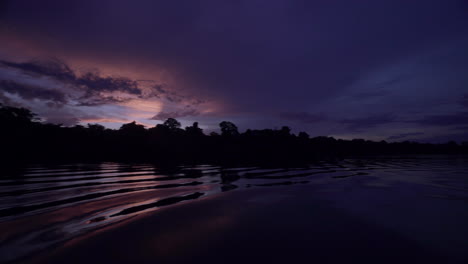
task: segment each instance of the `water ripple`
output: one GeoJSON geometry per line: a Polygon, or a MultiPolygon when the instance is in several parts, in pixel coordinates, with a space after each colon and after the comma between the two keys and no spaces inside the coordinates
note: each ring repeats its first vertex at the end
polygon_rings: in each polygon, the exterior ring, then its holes
{"type": "Polygon", "coordinates": [[[396,159],[350,159],[337,162],[318,162],[307,166],[291,168],[237,167],[224,167],[209,165],[185,166],[161,168],[148,164],[127,164],[113,163],[91,164],[69,164],[45,167],[37,166],[26,168],[20,173],[16,175],[5,174],[0,177],[0,255],[8,256],[6,261],[13,261],[47,247],[106,226],[127,220],[137,215],[179,203],[189,202],[223,192],[252,188],[298,185],[324,186],[321,190],[333,190],[337,193],[347,192],[351,187],[355,189],[374,188],[386,188],[390,189],[399,184],[411,184],[423,187],[424,196],[433,199],[444,199],[456,201],[468,201],[468,187],[466,175],[468,162],[446,158],[398,158],[396,159]]]}

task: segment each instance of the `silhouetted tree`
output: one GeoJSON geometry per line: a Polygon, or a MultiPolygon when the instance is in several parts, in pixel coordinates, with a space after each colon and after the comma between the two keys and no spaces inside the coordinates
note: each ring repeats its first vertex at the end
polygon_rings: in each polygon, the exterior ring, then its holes
{"type": "Polygon", "coordinates": [[[239,134],[237,127],[232,122],[224,121],[219,124],[223,137],[214,131],[206,137],[196,122],[182,130],[178,121],[172,118],[149,129],[135,122],[124,124],[118,130],[108,129],[98,124],[78,125],[71,127],[37,122],[36,115],[27,109],[0,105],[0,144],[2,151],[7,157],[2,160],[8,163],[27,161],[31,162],[52,161],[81,161],[85,160],[100,161],[107,160],[111,161],[122,160],[136,161],[193,162],[223,163],[232,162],[263,163],[267,165],[278,162],[294,162],[299,161],[308,162],[315,159],[333,159],[356,155],[401,154],[468,154],[468,143],[449,142],[444,144],[426,144],[406,141],[389,143],[384,141],[376,142],[361,139],[351,140],[334,139],[333,137],[318,137],[310,138],[306,132],[300,132],[297,137],[291,133],[291,128],[253,130],[247,129],[245,133],[239,134]]]}
{"type": "Polygon", "coordinates": [[[125,124],[122,125],[119,130],[122,134],[129,135],[135,135],[135,136],[143,134],[146,130],[144,126],[136,123],[134,120],[133,122],[125,124]]]}
{"type": "Polygon", "coordinates": [[[173,118],[169,118],[162,124],[165,126],[171,131],[175,131],[179,129],[181,127],[181,123],[175,119],[173,118]]]}
{"type": "Polygon", "coordinates": [[[280,131],[280,135],[284,137],[290,136],[291,129],[287,126],[283,126],[280,131]]]}
{"type": "Polygon", "coordinates": [[[194,122],[192,126],[189,126],[185,128],[187,135],[192,136],[202,136],[203,134],[203,130],[198,126],[198,122],[194,122]]]}
{"type": "Polygon", "coordinates": [[[221,129],[221,134],[224,136],[235,136],[239,135],[238,129],[236,125],[234,123],[227,121],[222,121],[219,125],[221,129]]]}
{"type": "Polygon", "coordinates": [[[306,140],[310,138],[308,137],[310,137],[308,133],[304,132],[299,132],[298,137],[303,140],[306,140]]]}
{"type": "Polygon", "coordinates": [[[105,131],[105,127],[103,125],[97,124],[92,124],[88,123],[87,126],[87,127],[90,131],[101,132],[105,131]]]}
{"type": "Polygon", "coordinates": [[[32,113],[29,109],[23,108],[19,108],[7,106],[4,106],[0,104],[0,118],[1,122],[5,124],[6,123],[11,125],[15,125],[28,124],[32,122],[36,122],[40,120],[37,116],[36,114],[32,113]]]}

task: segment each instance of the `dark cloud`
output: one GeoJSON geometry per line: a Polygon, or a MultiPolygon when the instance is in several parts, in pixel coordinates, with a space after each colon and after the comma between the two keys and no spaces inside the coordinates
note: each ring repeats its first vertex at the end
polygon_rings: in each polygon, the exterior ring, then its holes
{"type": "Polygon", "coordinates": [[[2,104],[10,106],[18,107],[21,106],[17,103],[11,100],[11,99],[4,95],[4,93],[0,91],[0,104],[2,104]]]}
{"type": "Polygon", "coordinates": [[[18,63],[4,60],[0,60],[0,65],[1,65],[17,69],[29,74],[41,77],[42,76],[52,77],[53,78],[61,81],[70,82],[75,81],[76,77],[75,73],[70,69],[70,67],[63,62],[57,59],[41,60],[40,62],[39,60],[28,62],[18,63]]]}
{"type": "Polygon", "coordinates": [[[468,108],[468,94],[465,94],[461,100],[460,99],[460,103],[463,107],[468,108]]]}
{"type": "Polygon", "coordinates": [[[63,92],[57,90],[44,88],[15,82],[10,80],[0,80],[0,93],[6,92],[11,94],[15,94],[19,96],[24,99],[29,100],[36,99],[52,101],[58,104],[64,104],[68,102],[67,97],[63,92]]]}
{"type": "Polygon", "coordinates": [[[395,84],[407,81],[414,77],[410,74],[402,74],[404,75],[397,76],[389,80],[384,81],[378,84],[377,86],[384,87],[392,86],[395,84]]]}
{"type": "Polygon", "coordinates": [[[315,123],[325,121],[327,120],[327,117],[322,114],[313,114],[305,112],[286,112],[280,114],[280,117],[287,120],[295,121],[308,124],[311,123],[315,123]]]}
{"type": "Polygon", "coordinates": [[[100,92],[111,92],[118,91],[138,95],[142,93],[138,86],[137,82],[123,77],[103,77],[98,74],[100,73],[91,72],[87,72],[79,76],[64,62],[57,59],[50,60],[36,61],[22,63],[18,63],[6,61],[0,61],[0,63],[5,66],[17,69],[29,74],[35,75],[42,78],[43,76],[52,78],[65,84],[69,84],[84,89],[86,93],[85,97],[91,97],[100,92]]]}
{"type": "Polygon", "coordinates": [[[468,112],[457,112],[459,113],[440,115],[433,115],[427,116],[421,119],[410,121],[421,125],[439,126],[443,126],[466,125],[468,124],[468,112]]]}
{"type": "MultiPolygon", "coordinates": [[[[204,101],[172,91],[163,84],[153,84],[148,91],[143,91],[143,88],[139,86],[139,82],[148,82],[157,83],[153,80],[132,80],[128,78],[122,77],[101,76],[98,72],[86,72],[80,75],[75,72],[63,61],[56,59],[39,60],[28,62],[18,63],[4,60],[0,60],[0,67],[7,67],[19,70],[26,74],[36,77],[47,77],[59,82],[61,85],[73,87],[84,94],[78,98],[75,98],[80,106],[93,106],[117,103],[127,102],[129,98],[118,97],[106,95],[102,95],[103,92],[122,92],[129,95],[133,95],[139,98],[145,99],[154,97],[157,98],[164,98],[170,102],[176,103],[189,102],[194,105],[202,104],[204,101]]],[[[4,86],[8,86],[9,92],[16,90],[16,92],[28,97],[27,99],[31,99],[36,96],[39,99],[49,99],[58,102],[65,103],[65,95],[56,90],[46,89],[34,89],[30,86],[23,85],[21,88],[18,83],[11,81],[2,81],[5,82],[4,86]]]]}
{"type": "Polygon", "coordinates": [[[177,111],[169,112],[161,112],[151,118],[151,120],[165,120],[169,118],[178,118],[190,116],[197,116],[200,114],[199,111],[198,111],[194,109],[188,109],[186,110],[177,111]]]}
{"type": "Polygon", "coordinates": [[[137,82],[127,78],[119,77],[102,77],[95,73],[89,72],[75,79],[73,83],[80,87],[83,87],[87,89],[87,97],[90,97],[94,95],[99,92],[112,92],[117,91],[124,92],[129,94],[140,95],[141,91],[138,87],[137,82]]]}
{"type": "Polygon", "coordinates": [[[371,98],[382,97],[387,95],[391,92],[383,90],[379,90],[377,91],[373,91],[357,93],[353,95],[353,98],[358,99],[366,99],[371,98]]]}
{"type": "Polygon", "coordinates": [[[468,133],[468,125],[464,126],[458,126],[453,128],[453,130],[458,130],[467,131],[468,133]]]}
{"type": "Polygon", "coordinates": [[[414,132],[412,133],[403,133],[391,136],[386,139],[391,140],[398,140],[413,136],[417,136],[424,135],[424,133],[422,132],[414,132]]]}
{"type": "MultiPolygon", "coordinates": [[[[303,123],[305,129],[311,123],[326,121],[320,133],[329,134],[342,123],[347,131],[390,124],[397,119],[390,114],[342,120],[346,117],[359,117],[366,106],[369,113],[395,113],[403,120],[417,119],[420,115],[432,116],[448,109],[426,107],[429,101],[432,105],[447,101],[443,94],[459,94],[468,81],[462,77],[466,71],[466,44],[460,41],[468,37],[468,2],[464,0],[427,0],[357,1],[295,0],[183,1],[67,0],[7,0],[6,10],[0,18],[5,26],[0,28],[0,55],[6,58],[0,66],[18,69],[32,76],[43,76],[77,88],[83,93],[73,99],[81,106],[104,106],[121,103],[120,93],[137,98],[158,98],[164,101],[164,113],[179,115],[186,110],[172,112],[166,109],[178,109],[175,105],[199,105],[207,100],[214,101],[209,110],[216,111],[216,116],[224,115],[238,117],[241,127],[261,126],[286,119],[303,123]],[[79,74],[61,61],[36,61],[20,63],[12,63],[37,52],[37,57],[58,56],[70,62],[117,66],[122,68],[122,72],[137,72],[140,80],[103,76],[99,73],[79,74]],[[256,122],[266,115],[279,119],[256,122]],[[156,82],[151,80],[153,75],[162,78],[156,82]],[[16,48],[17,42],[25,45],[16,48]]],[[[402,125],[419,127],[417,122],[407,122],[402,125]]],[[[424,125],[432,120],[417,120],[424,125]]],[[[468,106],[465,97],[460,105],[468,106]]],[[[366,136],[373,133],[366,130],[366,136]]]]}
{"type": "Polygon", "coordinates": [[[180,103],[183,99],[183,97],[182,97],[176,93],[166,89],[163,85],[157,84],[152,87],[155,93],[159,98],[163,97],[169,101],[170,102],[176,103],[180,103]]]}
{"type": "Polygon", "coordinates": [[[374,115],[362,118],[346,119],[339,121],[349,126],[350,129],[362,129],[371,128],[380,125],[391,123],[397,121],[396,117],[394,114],[388,113],[384,113],[386,114],[382,114],[374,115]]]}
{"type": "Polygon", "coordinates": [[[79,106],[90,106],[109,105],[129,102],[133,99],[129,98],[125,98],[112,96],[98,96],[94,96],[84,97],[80,98],[78,105],[79,106]]]}
{"type": "Polygon", "coordinates": [[[175,103],[188,102],[192,105],[199,105],[204,103],[207,101],[188,95],[183,95],[175,91],[173,91],[169,89],[167,89],[165,84],[156,84],[151,87],[153,88],[152,89],[150,95],[152,95],[158,98],[163,98],[170,102],[175,103]]]}
{"type": "MultiPolygon", "coordinates": [[[[32,1],[10,1],[10,7],[6,20],[25,35],[46,31],[51,38],[34,37],[36,42],[48,47],[69,48],[71,52],[104,58],[129,57],[134,61],[150,63],[180,77],[181,85],[190,86],[194,93],[212,96],[224,101],[225,106],[238,110],[260,111],[269,106],[274,105],[283,111],[292,107],[290,102],[294,102],[295,111],[300,111],[313,103],[337,95],[367,72],[421,50],[428,44],[438,43],[445,38],[465,33],[468,24],[465,1],[457,0],[448,2],[439,0],[421,1],[361,1],[351,3],[345,0],[339,1],[205,1],[201,3],[190,1],[139,1],[135,3],[121,0],[87,1],[75,1],[65,4],[61,1],[47,0],[39,3],[32,1]]],[[[178,97],[168,96],[168,100],[178,102],[178,97]]]]}

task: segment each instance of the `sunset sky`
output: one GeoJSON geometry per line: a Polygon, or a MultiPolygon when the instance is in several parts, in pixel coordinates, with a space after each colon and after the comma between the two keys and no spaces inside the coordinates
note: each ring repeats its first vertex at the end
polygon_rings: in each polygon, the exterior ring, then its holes
{"type": "Polygon", "coordinates": [[[382,1],[278,0],[212,1],[96,0],[2,0],[0,4],[0,103],[30,108],[46,121],[67,125],[99,123],[114,129],[134,120],[151,128],[171,116],[181,121],[184,127],[197,120],[205,131],[216,131],[221,120],[233,121],[242,131],[248,128],[278,128],[284,125],[290,126],[294,132],[305,131],[312,136],[324,135],[347,139],[356,138],[393,141],[412,140],[435,142],[468,140],[468,0],[394,0],[382,1]]]}

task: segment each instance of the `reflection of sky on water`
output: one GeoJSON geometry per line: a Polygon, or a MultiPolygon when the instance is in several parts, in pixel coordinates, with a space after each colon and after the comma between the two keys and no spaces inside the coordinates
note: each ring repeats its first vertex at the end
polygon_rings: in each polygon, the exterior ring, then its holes
{"type": "Polygon", "coordinates": [[[464,172],[468,171],[467,158],[439,157],[435,158],[418,158],[347,160],[336,163],[319,163],[301,168],[270,168],[248,167],[228,168],[206,165],[169,168],[158,168],[151,165],[135,165],[108,163],[98,165],[62,166],[47,168],[28,168],[24,174],[10,177],[6,176],[0,180],[0,229],[5,231],[0,237],[0,254],[8,253],[11,259],[66,241],[74,237],[126,220],[130,221],[135,216],[178,203],[189,203],[209,197],[223,197],[222,193],[271,187],[279,192],[272,192],[265,196],[252,198],[251,202],[267,205],[297,199],[295,190],[307,190],[306,199],[335,208],[372,225],[377,225],[429,246],[457,254],[468,236],[467,230],[459,230],[468,219],[466,204],[468,197],[467,181],[464,172]]]}

